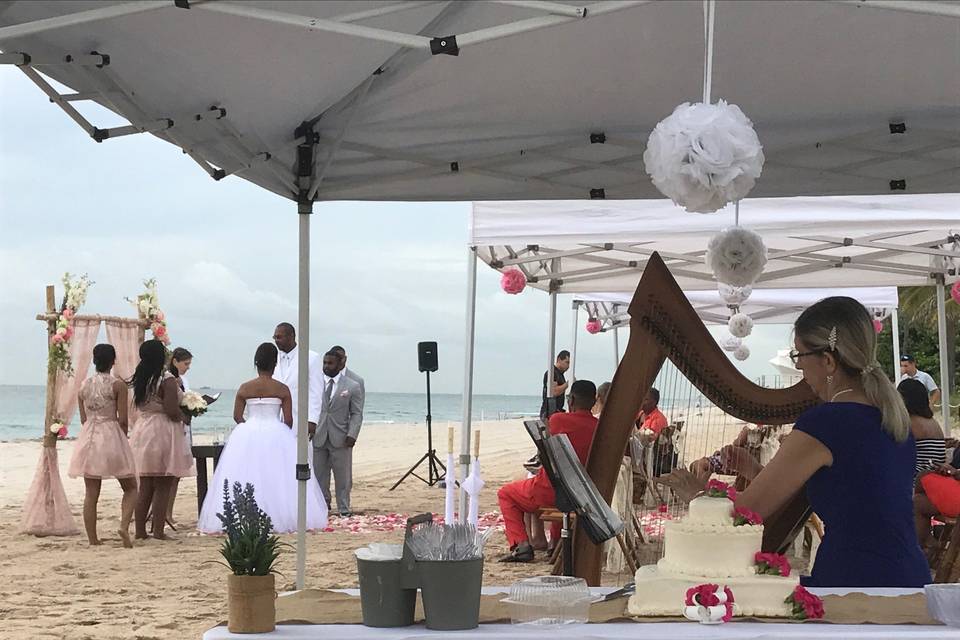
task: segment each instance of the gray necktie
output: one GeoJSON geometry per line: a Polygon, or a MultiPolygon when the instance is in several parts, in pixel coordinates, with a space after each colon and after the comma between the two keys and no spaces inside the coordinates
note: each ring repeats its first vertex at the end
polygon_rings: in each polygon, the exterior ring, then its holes
{"type": "Polygon", "coordinates": [[[330,379],[327,384],[324,393],[323,401],[324,403],[324,409],[329,409],[331,397],[332,389],[334,383],[334,379],[330,379]]]}

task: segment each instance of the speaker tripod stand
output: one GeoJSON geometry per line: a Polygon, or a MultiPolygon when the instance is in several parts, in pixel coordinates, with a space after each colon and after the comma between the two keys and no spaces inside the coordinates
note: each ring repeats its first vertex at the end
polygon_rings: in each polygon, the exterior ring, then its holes
{"type": "Polygon", "coordinates": [[[430,379],[430,370],[425,371],[426,379],[427,408],[426,419],[428,440],[426,453],[389,489],[392,491],[411,475],[420,480],[429,486],[433,486],[445,478],[446,467],[438,458],[432,443],[432,425],[430,379]],[[425,461],[427,465],[427,478],[423,477],[416,472],[425,461]]]}

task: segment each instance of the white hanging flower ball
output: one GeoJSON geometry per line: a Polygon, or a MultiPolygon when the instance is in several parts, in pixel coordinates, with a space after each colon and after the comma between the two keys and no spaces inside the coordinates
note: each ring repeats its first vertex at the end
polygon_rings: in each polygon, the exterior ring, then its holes
{"type": "Polygon", "coordinates": [[[761,173],[764,160],[761,144],[751,122],[738,106],[719,100],[716,104],[684,103],[676,107],[672,114],[657,124],[649,137],[644,156],[645,169],[659,191],[690,212],[711,213],[723,208],[727,203],[742,199],[750,192],[761,173]]]}
{"type": "Polygon", "coordinates": [[[726,304],[738,306],[742,304],[749,298],[752,293],[752,286],[748,286],[738,287],[722,282],[718,283],[718,291],[721,298],[726,304]]]}
{"type": "Polygon", "coordinates": [[[744,338],[750,335],[754,324],[752,318],[748,315],[744,313],[736,313],[728,320],[728,328],[731,335],[737,338],[744,338]]]}
{"type": "Polygon", "coordinates": [[[725,229],[713,236],[708,244],[705,260],[719,282],[738,287],[745,287],[752,284],[760,276],[767,261],[767,249],[761,236],[753,231],[739,226],[725,229]]]}
{"type": "Polygon", "coordinates": [[[726,335],[721,338],[719,342],[721,347],[725,351],[730,352],[734,351],[742,345],[742,341],[740,338],[730,335],[726,335]]]}
{"type": "Polygon", "coordinates": [[[733,353],[734,358],[740,361],[744,361],[750,357],[750,351],[747,345],[741,344],[733,353]]]}

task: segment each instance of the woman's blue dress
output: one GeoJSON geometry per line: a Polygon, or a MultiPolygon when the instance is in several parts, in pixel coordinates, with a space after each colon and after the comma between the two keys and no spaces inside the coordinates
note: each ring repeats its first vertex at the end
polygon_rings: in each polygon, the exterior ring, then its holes
{"type": "Polygon", "coordinates": [[[830,450],[834,464],[820,469],[806,482],[806,494],[813,509],[824,522],[825,535],[819,548],[811,576],[802,580],[804,585],[819,587],[920,587],[932,581],[928,565],[918,543],[913,518],[913,481],[916,452],[913,436],[899,444],[882,429],[880,409],[860,403],[834,402],[812,407],[799,417],[794,428],[816,439],[830,450]]]}

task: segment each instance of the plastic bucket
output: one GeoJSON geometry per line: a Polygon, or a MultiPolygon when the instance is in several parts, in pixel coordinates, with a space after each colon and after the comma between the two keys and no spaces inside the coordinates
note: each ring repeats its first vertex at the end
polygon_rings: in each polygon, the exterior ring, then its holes
{"type": "Polygon", "coordinates": [[[412,625],[414,621],[417,589],[401,589],[401,560],[383,561],[364,560],[357,558],[363,624],[372,627],[399,627],[412,625]]]}
{"type": "Polygon", "coordinates": [[[417,561],[425,619],[427,628],[437,630],[463,630],[476,628],[479,623],[479,614],[483,567],[483,557],[472,560],[456,561],[417,561]]]}

